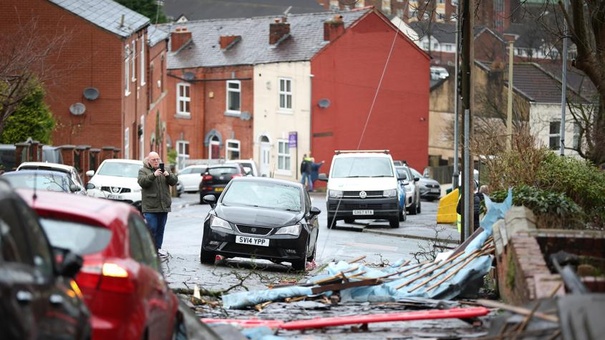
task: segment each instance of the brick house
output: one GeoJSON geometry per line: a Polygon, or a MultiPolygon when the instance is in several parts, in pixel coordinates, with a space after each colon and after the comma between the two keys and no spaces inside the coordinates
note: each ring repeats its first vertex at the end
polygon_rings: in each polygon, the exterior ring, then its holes
{"type": "MultiPolygon", "coordinates": [[[[159,80],[164,79],[163,70],[168,36],[155,39],[152,47],[147,44],[151,37],[148,33],[149,19],[111,0],[5,0],[0,3],[0,29],[4,32],[16,32],[21,29],[35,30],[37,35],[49,37],[61,35],[65,38],[65,43],[55,48],[46,62],[54,77],[45,82],[46,100],[57,122],[56,128],[52,136],[52,143],[68,151],[64,162],[73,163],[81,169],[94,168],[103,158],[116,157],[142,159],[150,149],[158,148],[150,142],[157,114],[164,114],[163,103],[165,85],[158,89],[159,80]],[[100,156],[83,157],[89,152],[100,156]],[[152,112],[154,119],[144,119],[152,112]]],[[[166,150],[159,150],[163,155],[166,150]]]]}
{"type": "Polygon", "coordinates": [[[171,47],[168,70],[169,87],[174,88],[174,95],[169,95],[170,120],[167,132],[179,152],[179,159],[234,158],[252,158],[258,162],[262,175],[293,180],[299,179],[298,164],[303,154],[311,151],[316,159],[329,163],[335,149],[390,149],[395,158],[404,159],[421,168],[426,165],[428,145],[428,56],[393,26],[384,15],[372,8],[341,12],[294,14],[283,17],[264,17],[190,21],[171,26],[171,47]]]}

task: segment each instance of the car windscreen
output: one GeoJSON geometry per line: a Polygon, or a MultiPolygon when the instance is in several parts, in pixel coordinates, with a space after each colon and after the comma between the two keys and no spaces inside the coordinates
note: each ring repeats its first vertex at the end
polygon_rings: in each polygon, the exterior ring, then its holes
{"type": "Polygon", "coordinates": [[[246,205],[293,211],[300,211],[302,208],[302,202],[301,189],[295,186],[278,183],[245,181],[239,181],[234,183],[233,181],[222,197],[222,204],[227,205],[246,205]]]}
{"type": "Polygon", "coordinates": [[[41,218],[41,224],[47,235],[52,246],[62,248],[68,249],[77,254],[81,255],[85,255],[97,253],[106,248],[109,243],[112,234],[109,229],[87,224],[76,222],[47,218],[41,218]]]}
{"type": "Polygon", "coordinates": [[[12,187],[16,188],[33,189],[61,192],[70,192],[70,182],[67,176],[63,173],[45,172],[31,172],[20,171],[16,172],[12,172],[8,175],[3,176],[6,180],[10,182],[12,187]]]}
{"type": "Polygon", "coordinates": [[[120,177],[133,178],[138,178],[138,171],[142,168],[142,163],[140,164],[113,162],[107,162],[102,165],[98,170],[97,174],[99,175],[120,177]]]}
{"type": "Polygon", "coordinates": [[[368,177],[394,177],[393,168],[393,163],[389,158],[379,157],[344,157],[336,159],[333,163],[330,177],[333,178],[368,177]]]}

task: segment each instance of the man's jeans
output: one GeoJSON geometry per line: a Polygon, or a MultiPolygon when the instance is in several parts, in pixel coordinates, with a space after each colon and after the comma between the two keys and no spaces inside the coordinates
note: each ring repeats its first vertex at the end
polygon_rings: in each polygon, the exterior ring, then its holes
{"type": "Polygon", "coordinates": [[[301,182],[304,186],[306,183],[306,189],[309,191],[313,191],[313,184],[311,178],[311,174],[307,173],[303,173],[302,175],[301,182]]]}
{"type": "Polygon", "coordinates": [[[143,214],[146,221],[149,229],[152,235],[152,237],[155,243],[156,249],[161,249],[163,241],[164,232],[168,214],[166,211],[162,213],[145,213],[143,214]]]}

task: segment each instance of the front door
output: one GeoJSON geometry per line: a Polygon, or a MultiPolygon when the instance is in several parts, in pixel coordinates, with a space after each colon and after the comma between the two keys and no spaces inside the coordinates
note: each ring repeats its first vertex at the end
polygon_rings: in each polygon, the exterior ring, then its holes
{"type": "Polygon", "coordinates": [[[269,142],[265,136],[263,136],[260,145],[260,176],[270,177],[270,168],[271,150],[271,146],[269,142]]]}

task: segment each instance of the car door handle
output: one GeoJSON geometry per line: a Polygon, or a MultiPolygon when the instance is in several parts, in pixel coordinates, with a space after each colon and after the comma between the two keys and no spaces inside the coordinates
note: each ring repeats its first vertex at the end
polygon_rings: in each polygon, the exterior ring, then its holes
{"type": "Polygon", "coordinates": [[[16,293],[16,298],[19,303],[25,305],[31,303],[31,302],[33,299],[33,294],[30,292],[21,290],[16,293]]]}

